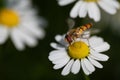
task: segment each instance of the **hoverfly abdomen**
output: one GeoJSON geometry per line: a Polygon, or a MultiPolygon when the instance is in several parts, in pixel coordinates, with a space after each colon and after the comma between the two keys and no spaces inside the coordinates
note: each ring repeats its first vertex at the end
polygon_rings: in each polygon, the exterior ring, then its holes
{"type": "Polygon", "coordinates": [[[88,24],[82,26],[81,29],[84,31],[92,27],[92,23],[88,23],[88,24]]]}

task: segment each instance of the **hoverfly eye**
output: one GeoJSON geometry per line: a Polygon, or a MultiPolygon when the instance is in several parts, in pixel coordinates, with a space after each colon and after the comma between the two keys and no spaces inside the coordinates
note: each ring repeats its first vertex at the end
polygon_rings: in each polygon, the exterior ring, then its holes
{"type": "Polygon", "coordinates": [[[65,41],[68,41],[68,35],[65,35],[65,41]]]}
{"type": "Polygon", "coordinates": [[[65,38],[69,37],[67,36],[69,35],[65,35],[65,38]]]}
{"type": "Polygon", "coordinates": [[[67,35],[65,35],[65,39],[70,45],[72,42],[71,36],[67,35]]]}

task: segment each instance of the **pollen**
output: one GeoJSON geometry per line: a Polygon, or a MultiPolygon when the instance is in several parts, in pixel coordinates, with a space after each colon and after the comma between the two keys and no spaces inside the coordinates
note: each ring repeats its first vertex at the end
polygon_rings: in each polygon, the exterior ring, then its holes
{"type": "Polygon", "coordinates": [[[74,43],[68,46],[68,52],[71,57],[75,59],[79,59],[87,57],[89,54],[89,49],[88,45],[84,42],[80,41],[76,42],[74,42],[74,43]]]}
{"type": "Polygon", "coordinates": [[[87,2],[97,2],[99,0],[84,0],[87,2]]]}
{"type": "Polygon", "coordinates": [[[19,17],[17,13],[15,11],[7,9],[3,9],[1,10],[0,11],[0,24],[4,25],[9,28],[12,28],[19,24],[19,17]]]}

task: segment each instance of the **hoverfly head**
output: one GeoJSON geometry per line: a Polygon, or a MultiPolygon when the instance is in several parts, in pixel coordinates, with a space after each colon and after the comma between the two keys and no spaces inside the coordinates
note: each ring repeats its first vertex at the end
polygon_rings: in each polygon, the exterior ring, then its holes
{"type": "Polygon", "coordinates": [[[66,34],[65,37],[65,41],[69,43],[70,45],[73,41],[70,35],[66,34]]]}

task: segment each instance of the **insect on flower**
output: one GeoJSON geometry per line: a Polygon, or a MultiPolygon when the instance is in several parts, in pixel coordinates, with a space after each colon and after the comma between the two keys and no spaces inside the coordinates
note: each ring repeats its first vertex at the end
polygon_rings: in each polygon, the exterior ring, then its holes
{"type": "Polygon", "coordinates": [[[86,24],[82,26],[78,27],[74,29],[69,30],[65,36],[65,41],[67,41],[70,45],[74,40],[75,42],[76,38],[78,38],[82,37],[82,36],[86,30],[87,30],[92,27],[92,23],[87,23],[89,24],[86,24]]]}

